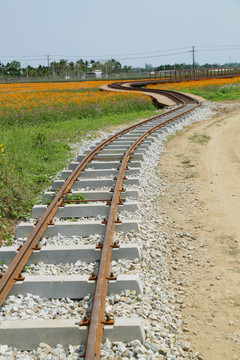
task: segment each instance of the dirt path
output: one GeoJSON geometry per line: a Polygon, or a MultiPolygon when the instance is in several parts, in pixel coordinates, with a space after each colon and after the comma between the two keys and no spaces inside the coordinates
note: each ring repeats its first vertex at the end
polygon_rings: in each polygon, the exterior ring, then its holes
{"type": "Polygon", "coordinates": [[[196,124],[168,142],[165,156],[161,158],[158,170],[160,178],[165,182],[160,203],[160,214],[163,218],[165,230],[168,234],[172,255],[169,259],[169,264],[172,274],[172,282],[177,293],[176,308],[181,311],[183,323],[182,329],[186,340],[190,342],[192,348],[200,354],[198,359],[219,360],[240,360],[240,207],[240,104],[238,101],[234,110],[230,110],[222,105],[218,114],[209,120],[196,124]]]}

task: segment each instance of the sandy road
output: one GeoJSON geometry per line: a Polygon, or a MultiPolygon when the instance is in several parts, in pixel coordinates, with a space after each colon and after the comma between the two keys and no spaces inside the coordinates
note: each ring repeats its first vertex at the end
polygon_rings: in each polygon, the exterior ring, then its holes
{"type": "Polygon", "coordinates": [[[172,258],[168,260],[172,273],[172,282],[179,295],[176,306],[182,315],[184,338],[190,342],[192,348],[206,360],[233,360],[240,359],[240,180],[240,102],[235,102],[232,108],[222,104],[217,115],[209,120],[196,124],[168,142],[165,157],[160,160],[159,171],[161,177],[168,180],[168,184],[161,199],[161,211],[165,211],[166,231],[169,235],[172,251],[172,258]]]}

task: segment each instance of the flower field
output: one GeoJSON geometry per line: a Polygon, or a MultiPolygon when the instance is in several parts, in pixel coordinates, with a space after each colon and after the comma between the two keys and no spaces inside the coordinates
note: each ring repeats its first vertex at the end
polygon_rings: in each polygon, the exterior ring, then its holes
{"type": "Polygon", "coordinates": [[[2,242],[10,245],[16,223],[30,214],[31,208],[44,189],[51,184],[53,179],[74,154],[74,148],[86,138],[94,138],[99,130],[131,124],[141,119],[155,115],[156,109],[149,97],[136,93],[99,92],[99,86],[109,83],[105,81],[86,81],[84,82],[52,83],[0,84],[0,248],[2,242]]]}
{"type": "Polygon", "coordinates": [[[138,110],[153,109],[152,104],[150,99],[146,96],[136,93],[111,93],[98,91],[98,87],[107,83],[106,81],[90,81],[78,83],[60,83],[16,84],[0,85],[0,123],[4,124],[13,125],[28,123],[34,123],[64,120],[72,116],[79,118],[90,117],[109,114],[115,112],[127,112],[133,110],[138,110]]]}
{"type": "Polygon", "coordinates": [[[209,100],[217,101],[220,100],[232,100],[240,98],[240,77],[234,77],[236,78],[216,79],[209,79],[203,80],[189,81],[174,83],[170,83],[154,85],[149,85],[148,88],[157,88],[165,90],[171,90],[178,91],[187,92],[202,96],[209,100]]]}

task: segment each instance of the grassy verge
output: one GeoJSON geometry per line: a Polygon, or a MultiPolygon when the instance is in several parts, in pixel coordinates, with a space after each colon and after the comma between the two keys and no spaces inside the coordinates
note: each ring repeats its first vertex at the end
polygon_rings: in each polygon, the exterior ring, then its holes
{"type": "Polygon", "coordinates": [[[14,126],[6,126],[0,125],[1,137],[0,143],[4,143],[4,152],[6,156],[1,156],[0,171],[0,243],[11,244],[11,237],[14,233],[16,223],[21,220],[29,216],[31,209],[39,196],[47,186],[51,184],[53,178],[64,166],[73,155],[72,145],[80,142],[88,136],[90,138],[95,136],[98,129],[105,129],[122,124],[126,125],[143,118],[147,118],[156,114],[156,109],[150,103],[145,110],[140,110],[136,107],[130,112],[123,113],[121,107],[121,112],[92,118],[88,117],[83,118],[71,117],[63,121],[51,121],[39,123],[32,123],[26,122],[22,125],[14,126]]]}
{"type": "Polygon", "coordinates": [[[190,93],[201,96],[206,99],[212,101],[213,101],[235,100],[240,99],[240,84],[228,85],[219,86],[217,85],[209,86],[201,88],[186,88],[181,91],[185,92],[190,93]]]}
{"type": "Polygon", "coordinates": [[[216,79],[211,79],[193,80],[184,82],[175,83],[159,84],[155,86],[149,84],[148,88],[158,88],[168,90],[178,91],[188,93],[190,93],[201,96],[206,99],[211,101],[215,101],[234,100],[240,99],[240,80],[239,76],[234,78],[216,79]]]}

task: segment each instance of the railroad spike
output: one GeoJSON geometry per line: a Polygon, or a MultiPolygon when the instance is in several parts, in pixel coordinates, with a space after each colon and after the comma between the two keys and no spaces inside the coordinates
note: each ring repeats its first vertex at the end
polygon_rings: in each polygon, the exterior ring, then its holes
{"type": "Polygon", "coordinates": [[[41,250],[42,247],[38,245],[36,245],[36,246],[32,248],[32,250],[37,251],[41,250]]]}
{"type": "Polygon", "coordinates": [[[54,224],[53,220],[51,218],[49,222],[47,225],[49,226],[53,226],[54,224]]]}
{"type": "Polygon", "coordinates": [[[116,275],[115,277],[112,271],[110,274],[110,276],[109,276],[105,279],[112,280],[117,280],[117,279],[116,275]]]}
{"type": "Polygon", "coordinates": [[[120,247],[120,245],[115,241],[111,246],[112,248],[119,249],[120,247]]]}
{"type": "Polygon", "coordinates": [[[14,278],[15,281],[24,281],[25,279],[25,277],[21,275],[23,274],[20,273],[17,278],[14,278]]]}
{"type": "Polygon", "coordinates": [[[96,249],[102,249],[103,246],[101,242],[98,242],[97,246],[96,244],[96,249]]]}
{"type": "Polygon", "coordinates": [[[106,314],[106,318],[102,321],[102,324],[107,325],[114,325],[114,321],[115,323],[114,319],[111,318],[109,314],[106,314]]]}
{"type": "Polygon", "coordinates": [[[120,223],[118,224],[122,223],[122,222],[118,216],[117,219],[116,218],[115,223],[120,223]]]}
{"type": "Polygon", "coordinates": [[[94,271],[89,277],[89,279],[87,280],[92,281],[97,280],[97,276],[94,271]]]}
{"type": "Polygon", "coordinates": [[[87,316],[84,316],[83,320],[79,322],[75,323],[75,325],[82,326],[89,326],[90,321],[89,320],[87,316]]]}

